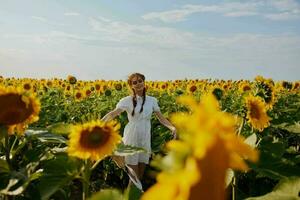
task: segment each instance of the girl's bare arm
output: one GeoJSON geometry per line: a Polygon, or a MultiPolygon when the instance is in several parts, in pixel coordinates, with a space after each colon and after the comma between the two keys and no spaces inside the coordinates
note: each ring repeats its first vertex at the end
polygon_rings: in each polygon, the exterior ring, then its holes
{"type": "Polygon", "coordinates": [[[156,111],[153,113],[155,113],[160,123],[171,130],[174,137],[175,138],[177,137],[176,133],[176,129],[174,125],[169,122],[162,114],[160,111],[156,111]]]}
{"type": "Polygon", "coordinates": [[[107,122],[114,119],[115,117],[121,114],[124,110],[120,109],[121,108],[117,108],[108,113],[103,117],[102,116],[101,121],[107,122]]]}

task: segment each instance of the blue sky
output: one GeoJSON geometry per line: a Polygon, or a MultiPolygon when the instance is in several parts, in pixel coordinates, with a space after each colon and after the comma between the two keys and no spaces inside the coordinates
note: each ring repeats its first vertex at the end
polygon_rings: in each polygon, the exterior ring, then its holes
{"type": "Polygon", "coordinates": [[[12,0],[0,0],[0,75],[7,77],[22,77],[45,78],[59,77],[64,78],[70,74],[84,80],[107,79],[126,79],[131,72],[140,72],[145,74],[147,79],[154,80],[165,80],[191,78],[236,79],[253,79],[256,75],[260,75],[277,80],[299,80],[300,68],[300,1],[294,0],[273,0],[225,1],[151,0],[91,0],[87,1],[71,0],[28,0],[24,1],[12,0]]]}

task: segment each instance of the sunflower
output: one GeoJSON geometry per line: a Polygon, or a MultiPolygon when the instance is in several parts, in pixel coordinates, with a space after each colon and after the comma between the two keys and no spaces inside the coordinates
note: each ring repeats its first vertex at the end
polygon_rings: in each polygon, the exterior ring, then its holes
{"type": "Polygon", "coordinates": [[[251,85],[247,82],[243,82],[239,83],[239,91],[242,93],[246,92],[251,91],[251,85]]]}
{"type": "Polygon", "coordinates": [[[110,89],[106,89],[104,92],[105,96],[111,96],[112,92],[110,89]]]}
{"type": "Polygon", "coordinates": [[[212,89],[211,93],[214,95],[217,100],[221,100],[221,99],[224,95],[224,90],[221,88],[217,86],[214,86],[212,89]]]}
{"type": "Polygon", "coordinates": [[[123,90],[122,89],[122,84],[120,83],[115,83],[115,85],[114,86],[117,91],[123,90]]]}
{"type": "Polygon", "coordinates": [[[67,77],[67,81],[71,84],[76,84],[77,80],[75,76],[68,75],[70,76],[67,77]]]}
{"type": "Polygon", "coordinates": [[[162,83],[160,87],[161,87],[160,90],[163,91],[166,89],[167,89],[167,84],[163,83],[162,83]]]}
{"type": "Polygon", "coordinates": [[[293,87],[293,84],[290,82],[286,81],[282,81],[281,84],[282,88],[283,88],[290,91],[293,87]]]}
{"type": "Polygon", "coordinates": [[[96,83],[95,85],[95,89],[99,94],[101,91],[101,84],[100,83],[96,83]]]}
{"type": "Polygon", "coordinates": [[[71,85],[70,84],[66,85],[66,86],[64,90],[64,93],[67,94],[71,94],[72,93],[72,89],[73,89],[71,85]]]}
{"type": "Polygon", "coordinates": [[[271,81],[269,80],[262,80],[264,81],[256,82],[255,87],[256,85],[256,95],[260,97],[265,101],[267,109],[271,109],[275,103],[275,96],[274,87],[271,81]]]}
{"type": "Polygon", "coordinates": [[[80,101],[85,98],[85,95],[82,91],[78,90],[76,92],[75,90],[74,98],[75,96],[75,101],[80,101]]]}
{"type": "Polygon", "coordinates": [[[119,135],[119,131],[120,125],[115,122],[116,121],[111,121],[106,123],[99,121],[94,121],[79,125],[74,126],[71,131],[68,150],[68,154],[72,156],[78,157],[82,159],[86,159],[99,160],[104,158],[109,155],[111,155],[116,146],[121,140],[121,136],[119,135]]]}
{"type": "Polygon", "coordinates": [[[49,88],[53,87],[54,84],[52,80],[47,80],[45,84],[47,85],[45,86],[49,88]]]}
{"type": "Polygon", "coordinates": [[[300,82],[294,82],[293,85],[293,90],[295,91],[299,90],[300,86],[300,82]]]}
{"type": "Polygon", "coordinates": [[[85,88],[84,90],[85,96],[90,96],[92,93],[93,92],[89,89],[91,88],[85,88]]]}
{"type": "Polygon", "coordinates": [[[144,200],[155,200],[159,199],[170,200],[181,200],[188,199],[190,194],[190,190],[191,186],[195,184],[199,179],[200,175],[197,169],[197,164],[194,158],[191,157],[186,160],[184,168],[181,169],[174,172],[163,172],[158,175],[157,179],[157,183],[147,190],[144,194],[141,199],[144,200]]]}
{"type": "Polygon", "coordinates": [[[259,130],[260,131],[264,131],[262,130],[270,125],[269,119],[270,120],[266,112],[266,107],[265,103],[261,100],[261,98],[250,95],[251,96],[246,97],[246,101],[247,115],[248,121],[252,126],[254,128],[259,130]]]}
{"type": "Polygon", "coordinates": [[[9,127],[10,133],[12,133],[15,128],[20,131],[17,133],[22,133],[26,126],[26,125],[34,122],[38,120],[38,116],[40,109],[40,102],[32,95],[27,93],[25,94],[22,90],[14,88],[0,88],[0,125],[4,125],[9,127]]]}
{"type": "Polygon", "coordinates": [[[189,94],[193,94],[195,91],[196,93],[197,87],[195,84],[191,83],[187,85],[187,93],[189,94]]]}
{"type": "Polygon", "coordinates": [[[225,173],[228,168],[244,170],[249,169],[243,159],[248,159],[254,162],[258,161],[258,152],[248,145],[244,143],[242,138],[236,135],[235,123],[235,119],[231,114],[221,111],[218,100],[211,94],[201,96],[201,101],[199,104],[194,98],[187,96],[182,96],[177,100],[181,103],[188,106],[191,112],[187,113],[177,113],[172,116],[172,122],[177,126],[180,136],[181,141],[171,141],[167,143],[167,147],[171,150],[165,158],[163,158],[160,166],[163,170],[157,177],[157,183],[144,193],[141,200],[164,199],[168,200],[175,199],[225,199],[225,173]],[[177,164],[182,161],[183,165],[177,164]],[[175,155],[174,157],[169,155],[175,155]]]}
{"type": "Polygon", "coordinates": [[[22,89],[25,91],[32,91],[33,90],[33,86],[32,85],[29,81],[26,81],[22,83],[22,89]]]}

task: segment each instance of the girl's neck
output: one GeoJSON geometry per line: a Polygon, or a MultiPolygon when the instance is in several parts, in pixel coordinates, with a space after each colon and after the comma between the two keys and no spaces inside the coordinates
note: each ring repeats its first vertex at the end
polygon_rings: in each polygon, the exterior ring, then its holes
{"type": "Polygon", "coordinates": [[[143,96],[143,90],[141,91],[136,91],[135,94],[139,96],[143,96]]]}

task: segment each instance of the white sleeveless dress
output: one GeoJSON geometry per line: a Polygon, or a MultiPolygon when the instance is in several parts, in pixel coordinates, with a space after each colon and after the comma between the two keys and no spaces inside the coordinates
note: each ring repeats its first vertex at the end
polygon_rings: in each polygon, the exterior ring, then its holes
{"type": "Polygon", "coordinates": [[[148,153],[140,153],[128,156],[125,157],[125,164],[136,165],[140,162],[148,164],[151,152],[151,118],[153,111],[160,111],[157,99],[154,97],[146,95],[145,103],[144,104],[142,113],[139,112],[143,101],[142,97],[137,96],[137,104],[135,108],[135,113],[133,117],[131,114],[133,109],[133,105],[132,96],[128,96],[121,99],[116,106],[116,108],[119,108],[127,112],[128,123],[125,127],[122,140],[126,145],[130,145],[144,148],[148,153]]]}

